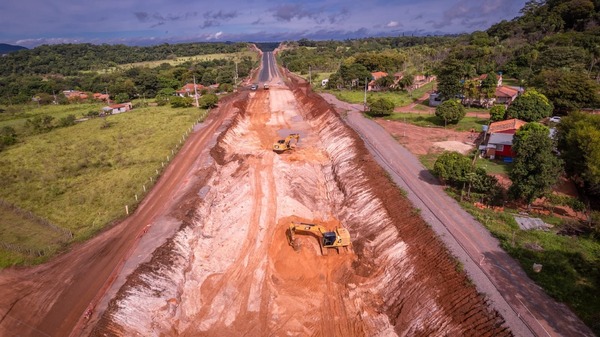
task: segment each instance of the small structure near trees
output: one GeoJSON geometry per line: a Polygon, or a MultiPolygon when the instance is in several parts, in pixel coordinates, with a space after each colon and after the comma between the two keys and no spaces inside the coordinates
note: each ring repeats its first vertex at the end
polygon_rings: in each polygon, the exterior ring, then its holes
{"type": "Polygon", "coordinates": [[[105,114],[118,114],[124,112],[130,111],[132,108],[132,103],[130,102],[125,102],[127,103],[115,104],[107,106],[102,109],[105,114]]]}

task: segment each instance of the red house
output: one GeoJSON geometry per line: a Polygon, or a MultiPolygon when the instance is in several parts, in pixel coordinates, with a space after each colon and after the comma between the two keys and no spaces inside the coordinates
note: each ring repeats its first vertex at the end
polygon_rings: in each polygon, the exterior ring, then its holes
{"type": "Polygon", "coordinates": [[[499,104],[509,104],[513,102],[519,94],[519,90],[511,87],[503,86],[498,86],[495,91],[495,96],[496,100],[495,102],[499,104]]]}
{"type": "Polygon", "coordinates": [[[184,85],[181,89],[176,91],[176,94],[181,97],[195,97],[196,95],[200,96],[200,92],[204,87],[204,86],[200,84],[186,83],[188,84],[184,85]]]}
{"type": "Polygon", "coordinates": [[[487,132],[488,138],[487,144],[485,147],[485,155],[491,159],[500,158],[511,158],[515,155],[512,149],[513,136],[519,128],[527,123],[518,119],[510,119],[507,120],[496,122],[490,124],[487,132]]]}
{"type": "Polygon", "coordinates": [[[379,71],[380,72],[375,72],[371,73],[372,77],[370,83],[369,81],[367,90],[370,91],[377,91],[382,89],[376,84],[376,82],[377,80],[383,77],[388,76],[388,73],[379,71]]]}

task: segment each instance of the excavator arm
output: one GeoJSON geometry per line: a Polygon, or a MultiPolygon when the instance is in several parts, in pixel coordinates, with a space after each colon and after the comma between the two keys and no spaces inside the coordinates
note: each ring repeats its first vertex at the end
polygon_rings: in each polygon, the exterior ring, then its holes
{"type": "Polygon", "coordinates": [[[351,244],[350,239],[350,235],[347,229],[343,228],[338,228],[334,231],[327,231],[325,227],[314,224],[292,222],[289,226],[287,233],[288,242],[292,247],[297,248],[295,241],[295,234],[299,233],[302,234],[311,234],[317,238],[323,255],[327,255],[327,248],[332,248],[347,247],[351,244]]]}
{"type": "Polygon", "coordinates": [[[296,140],[295,144],[297,144],[299,140],[299,134],[290,134],[284,139],[278,140],[273,146],[273,151],[280,153],[284,152],[293,148],[291,144],[292,140],[296,140]]]}

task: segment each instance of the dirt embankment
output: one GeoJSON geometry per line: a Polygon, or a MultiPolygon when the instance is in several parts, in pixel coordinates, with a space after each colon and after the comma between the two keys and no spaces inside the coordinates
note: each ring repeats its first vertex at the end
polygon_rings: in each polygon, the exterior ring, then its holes
{"type": "Polygon", "coordinates": [[[233,125],[224,133],[211,153],[214,159],[210,167],[201,168],[198,173],[204,177],[186,201],[193,209],[181,213],[186,224],[169,242],[156,252],[152,261],[139,268],[113,301],[92,335],[205,336],[271,335],[276,336],[440,336],[445,335],[501,336],[510,335],[498,315],[488,309],[483,298],[477,294],[433,233],[367,152],[363,144],[323,99],[306,91],[306,87],[292,82],[293,91],[282,85],[272,85],[270,90],[251,93],[249,99],[236,105],[240,112],[233,125]],[[297,236],[301,247],[297,252],[288,245],[285,232],[290,221],[317,222],[331,229],[342,224],[351,231],[354,250],[321,257],[315,237],[297,236]],[[271,152],[273,141],[292,132],[300,133],[301,139],[296,151],[280,155],[271,152]]]}

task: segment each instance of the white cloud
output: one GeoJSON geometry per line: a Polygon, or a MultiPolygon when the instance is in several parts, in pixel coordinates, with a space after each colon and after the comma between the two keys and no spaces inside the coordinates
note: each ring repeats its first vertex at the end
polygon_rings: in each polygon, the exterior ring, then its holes
{"type": "Polygon", "coordinates": [[[398,27],[400,24],[396,21],[390,21],[387,25],[386,23],[386,27],[390,28],[394,27],[398,27]]]}
{"type": "Polygon", "coordinates": [[[220,31],[214,34],[208,35],[206,38],[206,40],[218,40],[222,35],[223,37],[223,33],[224,32],[220,31]]]}

